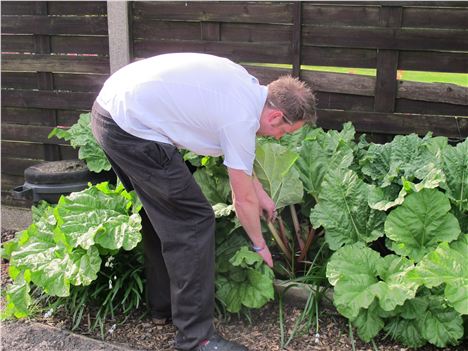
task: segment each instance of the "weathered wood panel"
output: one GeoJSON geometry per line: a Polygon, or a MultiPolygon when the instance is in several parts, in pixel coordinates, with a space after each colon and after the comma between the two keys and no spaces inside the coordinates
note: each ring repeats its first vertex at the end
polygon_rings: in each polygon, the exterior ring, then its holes
{"type": "Polygon", "coordinates": [[[416,7],[403,7],[403,20],[402,25],[403,27],[424,28],[453,29],[462,29],[466,30],[468,27],[468,9],[465,2],[465,7],[457,8],[438,8],[430,7],[432,8],[416,7]]]}
{"type": "Polygon", "coordinates": [[[109,61],[108,57],[88,56],[53,55],[41,54],[29,55],[23,54],[4,54],[2,57],[2,71],[25,72],[33,72],[38,71],[53,72],[76,73],[86,73],[109,74],[109,61]]]}
{"type": "Polygon", "coordinates": [[[3,106],[13,107],[32,108],[68,109],[91,109],[92,104],[97,95],[95,92],[73,92],[51,91],[39,91],[3,90],[1,100],[3,106]]]}
{"type": "Polygon", "coordinates": [[[375,49],[406,50],[415,50],[434,51],[438,50],[457,51],[468,51],[468,37],[465,30],[423,29],[397,28],[383,28],[375,27],[371,28],[347,27],[335,27],[315,26],[305,25],[303,29],[303,35],[304,45],[320,46],[327,47],[345,47],[375,49]]]}
{"type": "Polygon", "coordinates": [[[49,134],[54,127],[45,126],[23,125],[2,123],[2,128],[1,133],[2,137],[2,141],[20,141],[37,143],[52,144],[63,144],[63,141],[55,138],[48,139],[49,134]]]}
{"type": "Polygon", "coordinates": [[[188,1],[184,2],[138,1],[132,2],[133,8],[133,15],[138,18],[148,18],[165,20],[220,22],[264,23],[292,23],[293,4],[284,2],[257,3],[241,2],[220,2],[206,1],[194,2],[188,1]]]}
{"type": "Polygon", "coordinates": [[[109,52],[109,45],[107,36],[70,36],[51,36],[51,52],[59,54],[67,53],[86,54],[99,55],[104,56],[108,56],[109,52]]]}
{"type": "MultiPolygon", "coordinates": [[[[30,159],[43,160],[44,150],[44,144],[36,143],[31,143],[6,141],[2,141],[1,148],[2,148],[1,153],[2,157],[9,158],[23,158],[30,159]]],[[[78,151],[70,146],[64,145],[59,145],[59,151],[64,159],[72,159],[78,157],[78,151]]]]}
{"type": "Polygon", "coordinates": [[[3,35],[2,33],[1,40],[1,48],[2,52],[32,52],[35,50],[35,46],[34,39],[32,35],[3,35]]]}
{"type": "Polygon", "coordinates": [[[275,44],[228,42],[215,42],[201,41],[179,40],[175,41],[163,40],[135,40],[133,48],[135,58],[143,58],[155,55],[171,52],[200,52],[228,57],[233,60],[237,61],[258,62],[283,63],[291,63],[290,47],[284,46],[279,46],[275,44]]]}
{"type": "Polygon", "coordinates": [[[345,5],[335,4],[331,3],[327,4],[320,4],[308,2],[304,2],[303,7],[303,22],[316,25],[333,26],[356,26],[360,27],[379,26],[380,12],[380,7],[375,5],[365,6],[356,6],[351,2],[345,5]]]}
{"type": "Polygon", "coordinates": [[[2,33],[29,34],[42,34],[47,35],[70,34],[93,35],[107,35],[107,17],[83,16],[55,16],[33,15],[31,16],[2,16],[2,21],[1,25],[2,33]]]}
{"type": "Polygon", "coordinates": [[[433,115],[421,115],[369,112],[322,110],[318,112],[318,125],[324,128],[341,129],[342,124],[346,122],[351,121],[357,130],[364,132],[373,132],[387,134],[405,134],[416,133],[420,135],[424,135],[429,131],[434,131],[433,135],[442,135],[454,138],[459,138],[468,136],[468,118],[462,118],[433,115]]]}

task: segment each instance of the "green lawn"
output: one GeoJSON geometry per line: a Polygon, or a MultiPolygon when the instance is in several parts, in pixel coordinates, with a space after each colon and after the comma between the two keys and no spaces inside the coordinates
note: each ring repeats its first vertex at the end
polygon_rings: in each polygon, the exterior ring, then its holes
{"type": "MultiPolygon", "coordinates": [[[[427,72],[421,71],[415,71],[399,70],[397,74],[399,80],[433,83],[450,83],[459,85],[464,87],[468,87],[468,74],[458,73],[427,72]]],[[[313,66],[303,65],[301,69],[307,70],[311,70],[331,72],[342,73],[348,73],[372,76],[376,76],[376,69],[351,68],[343,67],[313,66]]],[[[258,65],[272,67],[291,68],[291,65],[283,64],[253,64],[258,65]]]]}

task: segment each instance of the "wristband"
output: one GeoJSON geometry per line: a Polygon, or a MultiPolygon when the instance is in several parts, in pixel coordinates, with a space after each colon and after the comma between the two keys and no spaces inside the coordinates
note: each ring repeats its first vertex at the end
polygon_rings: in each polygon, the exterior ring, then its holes
{"type": "Polygon", "coordinates": [[[265,249],[266,245],[265,241],[262,246],[263,247],[257,247],[259,246],[252,245],[252,249],[256,252],[259,252],[265,249]]]}

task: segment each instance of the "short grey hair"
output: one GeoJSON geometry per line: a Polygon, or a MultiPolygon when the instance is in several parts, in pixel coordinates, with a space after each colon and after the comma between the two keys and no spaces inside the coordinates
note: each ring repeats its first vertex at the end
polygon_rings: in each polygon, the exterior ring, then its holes
{"type": "Polygon", "coordinates": [[[276,80],[268,84],[268,93],[267,102],[281,110],[290,122],[304,121],[306,123],[315,125],[317,119],[316,114],[316,98],[311,88],[304,82],[289,75],[280,77],[276,80]]]}

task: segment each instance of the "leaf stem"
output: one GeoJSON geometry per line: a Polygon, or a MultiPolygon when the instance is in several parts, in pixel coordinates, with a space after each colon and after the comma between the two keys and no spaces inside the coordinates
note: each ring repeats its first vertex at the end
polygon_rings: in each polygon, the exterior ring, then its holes
{"type": "Polygon", "coordinates": [[[278,232],[274,226],[269,220],[267,223],[267,225],[275,240],[277,244],[285,256],[290,262],[291,259],[290,254],[287,248],[286,248],[279,235],[278,232]]]}

